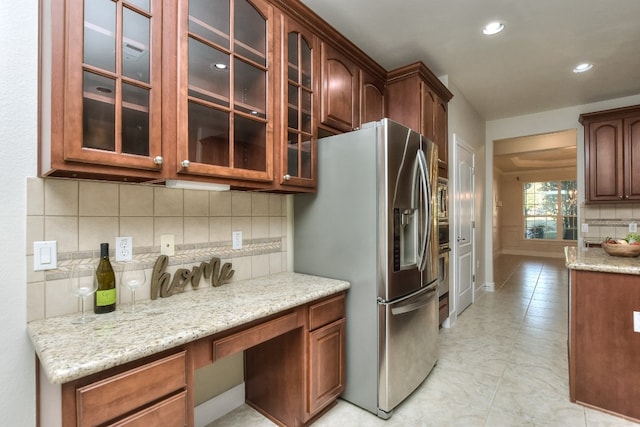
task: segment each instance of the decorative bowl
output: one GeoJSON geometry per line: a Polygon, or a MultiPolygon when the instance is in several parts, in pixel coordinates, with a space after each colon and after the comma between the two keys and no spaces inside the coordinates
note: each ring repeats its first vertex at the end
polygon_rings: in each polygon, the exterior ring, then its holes
{"type": "Polygon", "coordinates": [[[601,245],[604,250],[610,255],[614,256],[627,257],[635,257],[640,255],[640,245],[632,245],[618,244],[602,243],[601,245]]]}

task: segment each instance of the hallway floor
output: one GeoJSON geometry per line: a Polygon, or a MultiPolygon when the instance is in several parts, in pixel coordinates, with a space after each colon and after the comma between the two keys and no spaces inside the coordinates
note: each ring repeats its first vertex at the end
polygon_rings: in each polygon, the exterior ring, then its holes
{"type": "MultiPolygon", "coordinates": [[[[500,427],[513,426],[610,427],[640,426],[627,420],[571,403],[569,399],[567,357],[567,314],[568,293],[567,272],[562,259],[503,256],[494,262],[495,291],[482,294],[477,301],[462,313],[451,329],[441,329],[439,361],[425,382],[404,402],[397,408],[391,418],[385,421],[345,401],[339,400],[338,404],[312,425],[316,427],[427,426],[490,426],[500,427]]],[[[274,426],[271,422],[244,405],[207,427],[246,426],[274,426]]]]}

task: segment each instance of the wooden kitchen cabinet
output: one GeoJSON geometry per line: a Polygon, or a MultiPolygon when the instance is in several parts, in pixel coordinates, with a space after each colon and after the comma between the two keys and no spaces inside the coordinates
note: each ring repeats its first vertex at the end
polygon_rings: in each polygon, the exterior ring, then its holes
{"type": "Polygon", "coordinates": [[[583,124],[585,133],[585,201],[590,202],[621,202],[630,201],[637,202],[640,198],[640,106],[629,107],[586,114],[581,114],[579,121],[583,124]]]}
{"type": "Polygon", "coordinates": [[[301,308],[297,313],[305,313],[304,328],[277,328],[282,333],[264,336],[261,343],[245,349],[245,383],[247,403],[278,424],[289,425],[306,425],[333,405],[344,389],[346,367],[345,362],[345,294],[341,293],[307,305],[301,308]]]}
{"type": "Polygon", "coordinates": [[[122,368],[118,368],[63,385],[62,389],[63,399],[63,425],[91,426],[100,425],[134,426],[153,425],[154,421],[161,421],[163,426],[184,426],[192,423],[192,404],[189,390],[190,374],[188,375],[187,352],[183,350],[172,354],[147,359],[142,363],[138,363],[122,368]]]}
{"type": "Polygon", "coordinates": [[[282,133],[279,137],[280,142],[275,149],[280,149],[275,158],[280,161],[276,181],[282,189],[293,188],[315,190],[317,183],[317,133],[320,84],[319,73],[320,50],[318,37],[306,27],[287,15],[283,15],[282,62],[283,66],[282,81],[283,98],[288,101],[282,103],[282,133]]]}
{"type": "Polygon", "coordinates": [[[338,131],[347,132],[353,130],[359,126],[360,103],[359,96],[359,86],[360,70],[357,64],[352,61],[345,55],[324,41],[321,44],[322,89],[321,102],[321,123],[338,131]]]}
{"type": "Polygon", "coordinates": [[[342,294],[309,306],[309,329],[308,340],[309,352],[307,385],[308,389],[307,407],[306,409],[309,419],[315,416],[334,402],[344,389],[345,385],[345,355],[345,331],[345,295],[342,294]]]}
{"type": "Polygon", "coordinates": [[[269,182],[273,180],[273,139],[275,86],[274,27],[274,7],[262,0],[233,0],[213,3],[194,0],[181,0],[178,4],[177,43],[177,124],[175,173],[179,176],[217,177],[221,179],[269,182]]]}
{"type": "MultiPolygon", "coordinates": [[[[302,3],[289,0],[231,0],[219,3],[196,0],[74,0],[64,1],[42,0],[44,10],[41,29],[42,63],[39,175],[158,183],[178,179],[229,184],[235,188],[285,192],[307,192],[316,190],[316,141],[319,135],[350,131],[367,122],[379,120],[387,115],[386,71],[302,3]]],[[[446,119],[446,101],[440,105],[446,119]]]]}
{"type": "Polygon", "coordinates": [[[41,74],[40,161],[40,175],[47,176],[102,178],[136,181],[156,179],[161,176],[164,153],[161,144],[162,84],[162,0],[151,0],[145,3],[130,1],[61,1],[43,0],[43,8],[48,12],[43,14],[41,36],[42,70],[41,74]]]}
{"type": "Polygon", "coordinates": [[[402,124],[420,133],[434,142],[438,148],[438,162],[439,176],[447,177],[448,171],[448,103],[453,95],[444,85],[421,61],[389,72],[387,82],[387,113],[389,118],[402,124]]]}
{"type": "Polygon", "coordinates": [[[640,334],[634,331],[634,314],[640,306],[640,278],[636,275],[605,273],[594,271],[570,270],[569,364],[569,384],[571,401],[581,403],[632,418],[636,421],[640,420],[640,372],[638,368],[640,364],[640,334]]]}
{"type": "Polygon", "coordinates": [[[360,70],[360,125],[374,121],[378,121],[386,117],[385,94],[385,81],[364,70],[360,70]]]}

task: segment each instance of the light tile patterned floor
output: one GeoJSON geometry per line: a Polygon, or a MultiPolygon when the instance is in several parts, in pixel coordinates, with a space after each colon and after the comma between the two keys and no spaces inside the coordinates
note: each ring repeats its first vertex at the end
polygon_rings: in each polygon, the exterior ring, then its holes
{"type": "MultiPolygon", "coordinates": [[[[493,427],[523,426],[584,427],[623,427],[640,425],[605,413],[569,402],[566,340],[567,336],[567,272],[561,259],[503,256],[496,260],[494,268],[495,292],[485,293],[459,317],[453,328],[441,330],[439,361],[427,380],[404,402],[398,407],[391,418],[385,421],[343,400],[315,423],[314,427],[436,426],[493,427]]],[[[245,426],[264,427],[275,425],[244,405],[207,427],[245,426]]]]}

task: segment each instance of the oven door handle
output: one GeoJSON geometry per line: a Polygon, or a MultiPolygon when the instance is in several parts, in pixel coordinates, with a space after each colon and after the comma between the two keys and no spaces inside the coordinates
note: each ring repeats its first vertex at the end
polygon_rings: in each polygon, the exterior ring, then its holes
{"type": "Polygon", "coordinates": [[[430,288],[426,293],[420,296],[416,299],[408,303],[392,308],[391,311],[392,315],[398,315],[407,313],[418,310],[428,305],[433,299],[437,294],[437,285],[430,288]]]}

